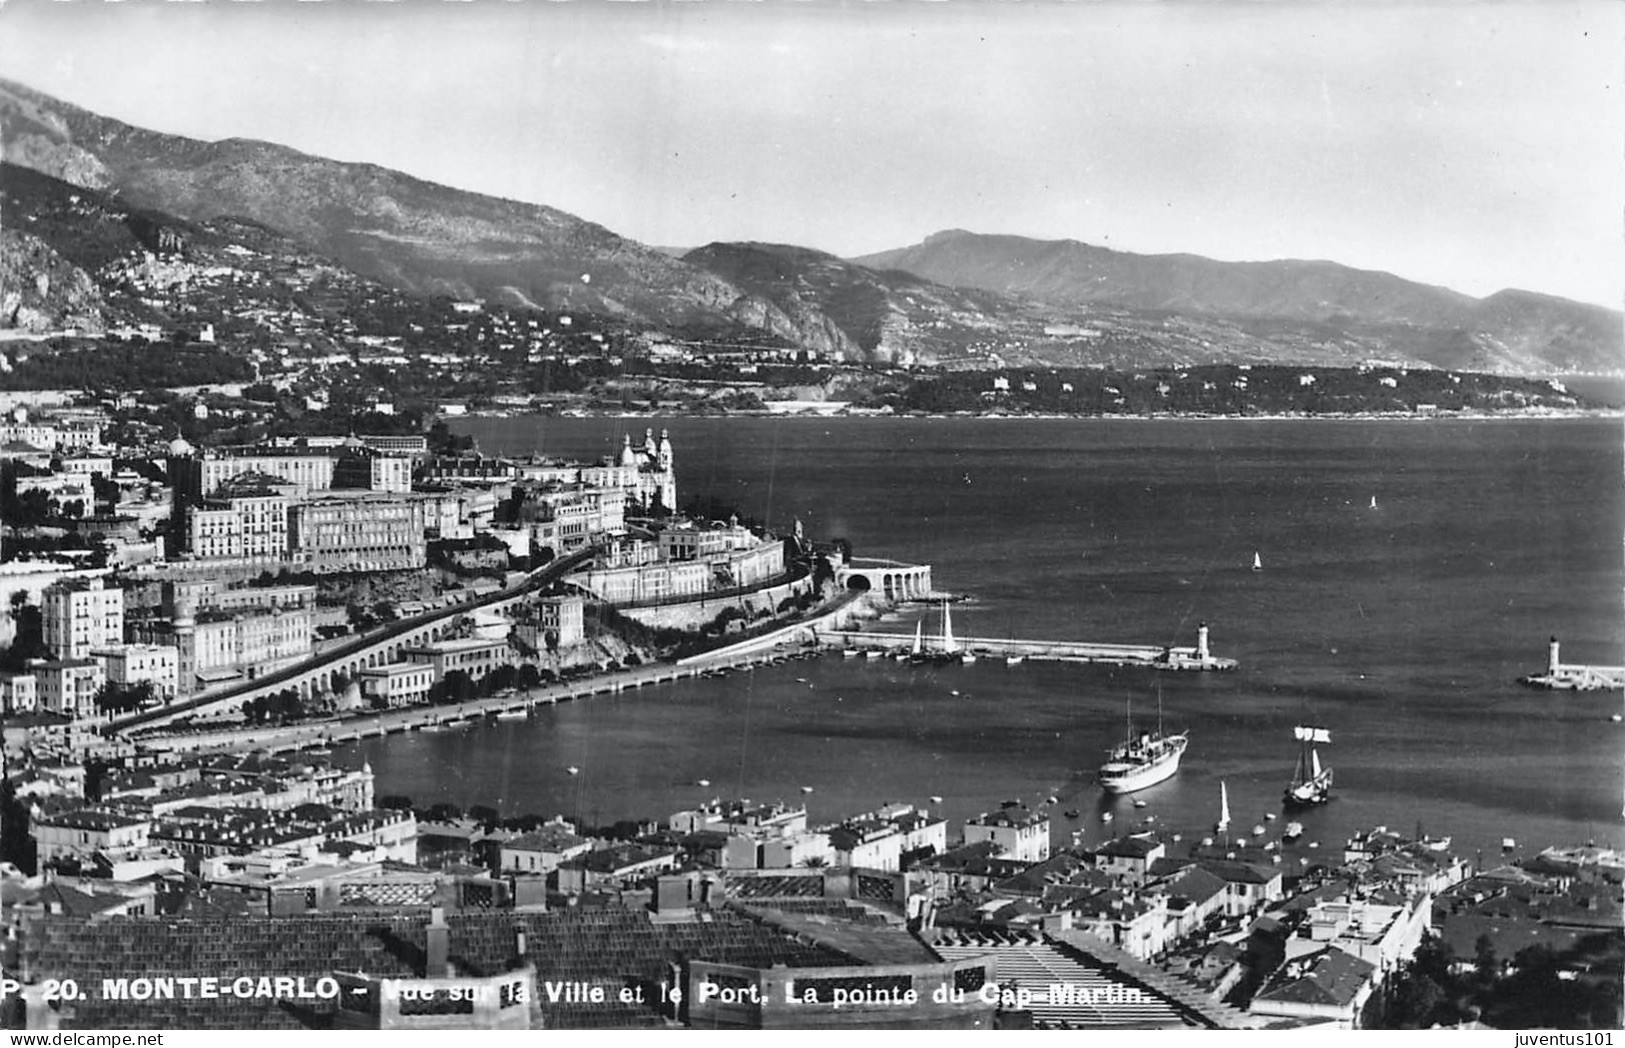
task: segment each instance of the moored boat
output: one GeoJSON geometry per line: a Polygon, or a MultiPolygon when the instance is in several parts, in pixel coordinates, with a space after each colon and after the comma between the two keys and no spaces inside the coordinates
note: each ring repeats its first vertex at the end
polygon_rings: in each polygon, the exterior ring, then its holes
{"type": "Polygon", "coordinates": [[[1295,840],[1301,836],[1304,831],[1303,823],[1296,821],[1290,821],[1283,830],[1283,839],[1289,841],[1295,840]]]}
{"type": "Polygon", "coordinates": [[[1164,735],[1161,722],[1161,695],[1159,690],[1158,728],[1154,733],[1135,732],[1132,723],[1132,710],[1129,706],[1127,732],[1124,742],[1113,749],[1098,773],[1100,784],[1108,793],[1125,794],[1147,788],[1171,777],[1178,769],[1180,760],[1188,745],[1188,733],[1164,735]]]}

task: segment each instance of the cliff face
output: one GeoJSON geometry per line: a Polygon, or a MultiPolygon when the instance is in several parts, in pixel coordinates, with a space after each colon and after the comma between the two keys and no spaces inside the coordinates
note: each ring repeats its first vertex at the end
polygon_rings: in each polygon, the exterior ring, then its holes
{"type": "Polygon", "coordinates": [[[265,142],[235,139],[209,143],[141,129],[91,113],[16,84],[0,81],[0,122],[8,159],[80,186],[115,191],[124,202],[200,221],[235,215],[278,228],[357,273],[405,290],[599,312],[667,324],[726,325],[722,315],[742,294],[721,279],[558,209],[461,191],[373,165],[335,161],[265,142]]]}
{"type": "Polygon", "coordinates": [[[83,333],[99,333],[105,328],[104,303],[96,282],[84,271],[66,260],[40,239],[27,233],[0,227],[0,327],[35,333],[73,328],[83,333]]]}

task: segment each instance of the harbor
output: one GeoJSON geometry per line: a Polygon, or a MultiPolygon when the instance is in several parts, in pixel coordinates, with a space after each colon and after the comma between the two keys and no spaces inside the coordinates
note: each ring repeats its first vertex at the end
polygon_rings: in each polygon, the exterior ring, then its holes
{"type": "Polygon", "coordinates": [[[1582,691],[1617,690],[1625,689],[1625,666],[1611,666],[1562,663],[1560,657],[1560,641],[1554,636],[1549,640],[1547,665],[1543,673],[1524,676],[1518,682],[1527,686],[1551,690],[1582,691]]]}
{"type": "Polygon", "coordinates": [[[908,635],[878,631],[848,630],[819,636],[825,646],[852,653],[930,657],[957,657],[970,661],[983,656],[993,659],[1052,661],[1112,666],[1143,667],[1153,670],[1207,672],[1235,670],[1239,661],[1211,654],[1207,625],[1200,625],[1195,646],[1164,646],[1133,644],[984,637],[954,637],[950,629],[937,637],[924,638],[919,634],[908,635]]]}

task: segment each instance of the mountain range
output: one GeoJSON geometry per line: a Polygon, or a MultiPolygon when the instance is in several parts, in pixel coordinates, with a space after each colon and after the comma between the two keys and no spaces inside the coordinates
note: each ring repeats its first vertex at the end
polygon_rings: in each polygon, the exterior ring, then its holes
{"type": "MultiPolygon", "coordinates": [[[[794,245],[718,243],[683,252],[647,246],[561,210],[446,187],[371,164],[338,161],[247,138],[207,142],[133,127],[15,83],[0,80],[0,138],[6,161],[106,195],[130,209],[199,224],[228,219],[261,224],[361,277],[403,291],[602,314],[664,335],[699,339],[752,332],[850,361],[941,363],[953,367],[1175,364],[1221,362],[1346,364],[1375,359],[1451,368],[1526,374],[1618,368],[1621,335],[1619,312],[1512,289],[1484,299],[1330,262],[1222,262],[1191,255],[1137,255],[1078,243],[947,231],[910,247],[850,260],[794,245]]],[[[26,215],[10,215],[0,242],[0,273],[15,287],[35,289],[37,282],[88,289],[26,233],[26,215]]],[[[24,312],[34,325],[72,322],[72,303],[59,311],[35,294],[24,312]]],[[[13,291],[0,326],[14,313],[13,291]]]]}

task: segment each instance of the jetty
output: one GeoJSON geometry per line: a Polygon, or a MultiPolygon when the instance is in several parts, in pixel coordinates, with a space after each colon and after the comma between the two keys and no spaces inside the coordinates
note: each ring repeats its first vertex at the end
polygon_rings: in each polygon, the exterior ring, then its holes
{"type": "MultiPolygon", "coordinates": [[[[1209,647],[1207,624],[1203,622],[1198,629],[1197,644],[1188,647],[1005,638],[959,637],[954,640],[954,650],[992,658],[1016,656],[1026,659],[1071,662],[1118,666],[1136,666],[1165,671],[1229,671],[1239,666],[1237,660],[1213,655],[1209,647]]],[[[845,650],[902,654],[912,652],[915,635],[876,631],[838,630],[819,634],[823,647],[845,650]]]]}
{"type": "Polygon", "coordinates": [[[1527,686],[1555,690],[1591,691],[1625,689],[1625,667],[1561,663],[1559,639],[1554,636],[1549,640],[1547,665],[1544,673],[1532,674],[1519,678],[1519,682],[1527,686]]]}

